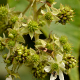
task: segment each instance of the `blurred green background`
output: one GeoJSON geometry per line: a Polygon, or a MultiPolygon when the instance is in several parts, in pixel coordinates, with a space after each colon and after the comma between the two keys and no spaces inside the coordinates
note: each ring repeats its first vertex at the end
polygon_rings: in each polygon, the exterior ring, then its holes
{"type": "MultiPolygon", "coordinates": [[[[76,58],[78,62],[78,63],[75,68],[71,69],[70,74],[69,72],[69,77],[65,75],[65,80],[79,80],[79,74],[80,76],[79,71],[80,73],[79,65],[80,61],[79,63],[79,57],[80,53],[79,53],[80,37],[80,0],[54,0],[58,3],[54,6],[57,8],[59,8],[61,2],[63,5],[67,5],[71,6],[71,7],[74,11],[75,13],[74,18],[73,20],[75,21],[68,23],[70,24],[63,25],[59,24],[51,23],[51,25],[49,29],[47,27],[47,30],[44,26],[43,31],[43,32],[45,35],[43,37],[45,36],[48,37],[50,31],[51,32],[57,34],[58,36],[65,35],[67,36],[69,41],[72,45],[73,46],[72,49],[73,49],[72,52],[72,56],[73,54],[76,58]]],[[[8,3],[10,7],[15,7],[15,11],[24,11],[24,10],[28,4],[27,0],[0,0],[0,5],[6,5],[8,3]]],[[[31,73],[30,69],[28,68],[24,65],[19,69],[19,75],[20,73],[21,80],[35,80],[35,79],[31,73]]],[[[1,54],[5,54],[3,53],[8,51],[3,51],[5,52],[0,52],[0,80],[5,80],[5,77],[7,73],[5,69],[5,65],[1,56],[1,54]]],[[[50,75],[46,77],[45,80],[49,80],[49,77],[50,75]]],[[[29,13],[26,13],[27,16],[29,13]]],[[[14,80],[18,80],[20,79],[16,79],[14,80]]],[[[36,80],[41,80],[39,79],[38,79],[36,80]]]]}

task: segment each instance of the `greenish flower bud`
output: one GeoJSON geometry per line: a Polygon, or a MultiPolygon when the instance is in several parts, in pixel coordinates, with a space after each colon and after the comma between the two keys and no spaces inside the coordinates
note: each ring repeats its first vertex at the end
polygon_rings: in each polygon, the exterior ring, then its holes
{"type": "Polygon", "coordinates": [[[75,63],[76,59],[74,58],[75,57],[70,54],[66,54],[66,56],[65,54],[63,59],[65,60],[65,67],[66,69],[73,68],[76,66],[76,61],[75,63]]]}
{"type": "Polygon", "coordinates": [[[18,20],[18,17],[16,16],[12,16],[10,20],[13,24],[14,23],[18,20]]]}
{"type": "Polygon", "coordinates": [[[71,58],[71,61],[74,62],[76,60],[73,58],[71,58]]]}
{"type": "Polygon", "coordinates": [[[12,61],[9,60],[5,60],[4,62],[8,64],[12,61]]]}
{"type": "Polygon", "coordinates": [[[2,56],[5,60],[7,56],[7,54],[4,54],[4,55],[2,56]]]}
{"type": "Polygon", "coordinates": [[[44,64],[40,64],[42,65],[38,64],[38,65],[35,69],[33,66],[32,71],[33,75],[37,78],[42,78],[40,79],[46,78],[44,77],[48,74],[44,71],[43,67],[44,69],[44,64]]]}
{"type": "Polygon", "coordinates": [[[19,48],[22,50],[26,49],[25,48],[23,45],[19,48]]]}
{"type": "Polygon", "coordinates": [[[71,49],[71,45],[69,43],[65,43],[63,46],[64,52],[69,52],[71,49]]]}
{"type": "Polygon", "coordinates": [[[2,19],[8,16],[8,10],[5,6],[1,6],[3,7],[0,7],[0,18],[2,18],[2,19]]]}
{"type": "Polygon", "coordinates": [[[49,43],[47,43],[46,46],[46,48],[50,50],[54,50],[54,45],[49,43]]]}
{"type": "Polygon", "coordinates": [[[34,21],[30,21],[28,24],[28,28],[30,32],[36,32],[34,31],[38,29],[38,23],[34,21]]]}
{"type": "Polygon", "coordinates": [[[16,55],[15,59],[18,61],[19,59],[16,55]]]}
{"type": "Polygon", "coordinates": [[[22,55],[23,53],[24,52],[20,51],[19,50],[18,55],[22,55]]]}
{"type": "Polygon", "coordinates": [[[26,56],[29,54],[25,53],[22,55],[26,56]]]}
{"type": "Polygon", "coordinates": [[[69,68],[72,68],[72,64],[69,64],[69,68]]]}
{"type": "Polygon", "coordinates": [[[10,33],[9,33],[8,37],[12,39],[14,38],[14,35],[10,33]]]}
{"type": "Polygon", "coordinates": [[[8,46],[10,47],[14,47],[15,45],[15,41],[11,40],[8,41],[8,46]]]}
{"type": "Polygon", "coordinates": [[[66,54],[66,57],[71,57],[71,54],[66,54]]]}
{"type": "Polygon", "coordinates": [[[10,37],[12,39],[16,37],[17,35],[17,31],[15,30],[10,29],[8,37],[10,37]]]}
{"type": "Polygon", "coordinates": [[[59,39],[61,44],[63,44],[67,43],[67,37],[65,36],[61,36],[59,39]]]}
{"type": "Polygon", "coordinates": [[[17,49],[18,55],[22,55],[23,54],[23,50],[22,49],[18,49],[18,51],[17,49]]]}
{"type": "Polygon", "coordinates": [[[35,54],[31,56],[32,62],[38,62],[40,58],[39,59],[39,55],[35,54]]]}
{"type": "Polygon", "coordinates": [[[53,20],[53,16],[52,13],[48,12],[45,14],[45,19],[49,21],[52,21],[53,20]]]}
{"type": "Polygon", "coordinates": [[[59,67],[57,63],[53,63],[51,66],[51,70],[55,70],[54,71],[58,70],[59,67]]]}
{"type": "Polygon", "coordinates": [[[22,58],[19,58],[19,61],[22,61],[22,58]]]}
{"type": "Polygon", "coordinates": [[[45,1],[51,4],[55,1],[53,0],[47,0],[45,1]]]}
{"type": "Polygon", "coordinates": [[[72,68],[73,68],[77,65],[76,64],[74,61],[72,64],[72,68]]]}
{"type": "Polygon", "coordinates": [[[0,40],[0,51],[3,51],[5,48],[5,44],[4,46],[0,40]]]}

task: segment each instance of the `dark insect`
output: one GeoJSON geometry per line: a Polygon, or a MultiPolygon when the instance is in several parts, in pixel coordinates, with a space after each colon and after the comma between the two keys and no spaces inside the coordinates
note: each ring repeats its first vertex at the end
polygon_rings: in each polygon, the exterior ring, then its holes
{"type": "Polygon", "coordinates": [[[55,71],[52,73],[55,78],[55,75],[57,75],[56,71],[55,71]]]}

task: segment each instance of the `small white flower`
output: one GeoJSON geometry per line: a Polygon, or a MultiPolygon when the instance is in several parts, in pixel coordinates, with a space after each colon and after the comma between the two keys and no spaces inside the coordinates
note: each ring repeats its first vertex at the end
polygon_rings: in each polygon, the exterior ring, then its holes
{"type": "Polygon", "coordinates": [[[12,80],[12,78],[10,74],[9,77],[6,78],[6,80],[12,80]]]}
{"type": "MultiPolygon", "coordinates": [[[[59,70],[55,72],[58,74],[53,76],[53,73],[54,71],[51,73],[50,80],[54,80],[58,77],[56,76],[59,75],[59,79],[62,80],[64,80],[64,78],[63,74],[62,69],[64,70],[65,69],[65,65],[62,61],[62,56],[59,54],[58,53],[56,57],[57,61],[52,60],[52,58],[49,59],[49,63],[51,59],[51,62],[56,63],[58,64],[59,68],[59,70]]],[[[45,66],[44,69],[46,72],[50,72],[51,68],[51,64],[50,66],[45,66]]]]}

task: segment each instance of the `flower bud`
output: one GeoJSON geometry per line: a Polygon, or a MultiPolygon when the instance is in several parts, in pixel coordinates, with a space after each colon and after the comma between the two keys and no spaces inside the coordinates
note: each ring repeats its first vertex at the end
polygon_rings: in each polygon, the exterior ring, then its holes
{"type": "Polygon", "coordinates": [[[5,60],[4,62],[8,64],[12,61],[9,60],[5,60]]]}
{"type": "Polygon", "coordinates": [[[35,54],[31,56],[32,62],[38,62],[39,60],[39,55],[35,54]]]}
{"type": "Polygon", "coordinates": [[[10,47],[14,47],[15,45],[15,41],[11,40],[8,41],[8,46],[10,47]]]}
{"type": "Polygon", "coordinates": [[[26,56],[29,54],[25,53],[22,55],[26,56]]]}
{"type": "Polygon", "coordinates": [[[0,18],[2,18],[2,19],[8,16],[8,10],[5,6],[1,6],[0,9],[0,18]]]}
{"type": "Polygon", "coordinates": [[[70,21],[72,21],[73,16],[74,12],[73,11],[69,6],[65,6],[65,8],[61,3],[60,7],[60,11],[58,15],[57,16],[60,20],[58,22],[64,25],[70,21]]]}
{"type": "Polygon", "coordinates": [[[61,44],[63,44],[67,43],[67,37],[65,36],[61,36],[59,39],[61,44]]]}
{"type": "Polygon", "coordinates": [[[23,50],[22,49],[18,49],[18,51],[17,49],[18,55],[22,55],[23,54],[23,50]]]}
{"type": "Polygon", "coordinates": [[[12,39],[14,38],[14,35],[10,33],[9,33],[8,37],[12,39]]]}
{"type": "Polygon", "coordinates": [[[45,14],[45,19],[49,21],[52,21],[53,20],[53,16],[52,13],[48,12],[45,14]]]}
{"type": "Polygon", "coordinates": [[[23,54],[21,50],[20,52],[19,50],[18,55],[22,55],[23,54]]]}
{"type": "Polygon", "coordinates": [[[10,29],[8,37],[12,39],[16,37],[17,35],[17,31],[15,30],[10,29]]]}
{"type": "Polygon", "coordinates": [[[7,54],[4,54],[4,55],[2,56],[5,60],[7,56],[7,54]]]}
{"type": "Polygon", "coordinates": [[[46,78],[44,77],[48,74],[44,71],[43,67],[44,69],[44,64],[39,65],[38,63],[38,65],[35,69],[33,66],[32,71],[33,75],[37,78],[42,78],[40,79],[46,78]]]}
{"type": "Polygon", "coordinates": [[[23,45],[19,48],[22,50],[26,49],[25,48],[23,45]]]}
{"type": "Polygon", "coordinates": [[[10,20],[13,24],[14,23],[18,20],[18,17],[14,15],[14,17],[13,15],[10,20]]]}
{"type": "Polygon", "coordinates": [[[72,64],[72,68],[73,68],[77,65],[76,64],[74,61],[72,64]]]}
{"type": "Polygon", "coordinates": [[[34,21],[30,21],[28,24],[28,28],[30,32],[33,32],[38,29],[38,23],[34,21]]]}
{"type": "Polygon", "coordinates": [[[52,44],[47,43],[46,46],[46,48],[50,50],[54,50],[54,45],[52,44]]]}
{"type": "Polygon", "coordinates": [[[0,51],[3,51],[5,48],[5,44],[4,46],[0,40],[0,51]]]}
{"type": "Polygon", "coordinates": [[[67,69],[74,68],[76,65],[76,61],[75,63],[76,59],[74,58],[75,57],[70,54],[66,54],[63,59],[65,60],[65,68],[67,69]]]}
{"type": "Polygon", "coordinates": [[[64,52],[69,52],[71,49],[71,45],[69,43],[65,43],[63,46],[64,52]]]}
{"type": "Polygon", "coordinates": [[[69,68],[72,68],[72,64],[69,64],[69,68]]]}

